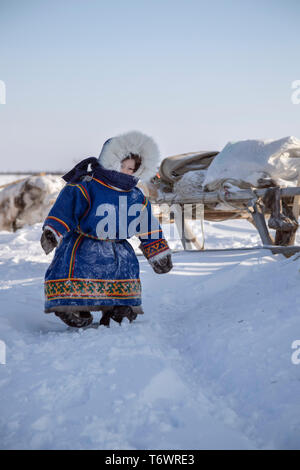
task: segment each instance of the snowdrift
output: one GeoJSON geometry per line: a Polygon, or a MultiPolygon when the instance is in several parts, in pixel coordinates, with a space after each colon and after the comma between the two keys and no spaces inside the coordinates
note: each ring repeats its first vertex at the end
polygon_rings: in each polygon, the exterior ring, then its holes
{"type": "MultiPolygon", "coordinates": [[[[173,257],[174,269],[162,278],[153,272],[148,262],[141,256],[140,261],[145,315],[131,324],[123,322],[121,327],[114,322],[109,329],[104,327],[76,330],[68,329],[56,316],[43,314],[43,281],[44,273],[53,255],[46,256],[40,246],[41,223],[11,233],[1,231],[0,236],[0,340],[6,344],[6,364],[0,364],[0,449],[299,449],[300,440],[299,363],[292,362],[292,357],[300,358],[300,351],[292,348],[295,340],[299,340],[300,261],[296,256],[287,260],[280,255],[274,256],[265,250],[192,253],[188,252],[175,253],[173,257]]],[[[246,237],[250,243],[257,243],[255,229],[244,221],[232,221],[217,224],[205,221],[212,245],[233,246],[246,237]]],[[[101,318],[96,311],[95,320],[101,318]]]]}

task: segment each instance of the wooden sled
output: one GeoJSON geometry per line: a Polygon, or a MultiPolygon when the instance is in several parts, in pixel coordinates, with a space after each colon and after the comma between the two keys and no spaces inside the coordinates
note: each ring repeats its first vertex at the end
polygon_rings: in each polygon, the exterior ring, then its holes
{"type": "Polygon", "coordinates": [[[203,244],[193,232],[188,220],[199,220],[197,214],[201,213],[204,220],[213,221],[223,221],[231,219],[245,219],[255,226],[259,234],[264,248],[270,249],[272,253],[281,253],[286,256],[290,256],[300,251],[300,247],[294,245],[295,237],[298,226],[298,222],[300,203],[300,187],[281,188],[270,181],[262,182],[260,188],[251,188],[232,190],[225,187],[215,191],[198,191],[182,197],[174,192],[174,185],[187,171],[206,170],[218,153],[218,151],[204,151],[195,153],[188,153],[165,158],[162,162],[156,176],[147,184],[140,184],[153,206],[154,213],[159,219],[160,223],[180,223],[181,231],[181,242],[184,250],[200,251],[204,249],[203,244]],[[161,208],[166,205],[175,210],[169,214],[166,218],[166,211],[161,208]],[[184,205],[190,205],[188,213],[184,213],[184,205]],[[226,207],[221,210],[215,208],[221,204],[226,207]],[[275,230],[275,236],[271,235],[269,229],[275,230]],[[181,222],[176,215],[176,210],[181,216],[181,222]],[[202,214],[199,210],[199,205],[203,205],[202,214]]]}

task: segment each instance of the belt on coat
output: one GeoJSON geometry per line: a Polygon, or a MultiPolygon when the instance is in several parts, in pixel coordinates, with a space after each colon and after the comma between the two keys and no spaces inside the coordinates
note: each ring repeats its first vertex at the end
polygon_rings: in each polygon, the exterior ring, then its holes
{"type": "Polygon", "coordinates": [[[99,241],[116,242],[122,242],[126,239],[107,239],[109,238],[103,239],[99,238],[85,233],[80,230],[76,229],[75,232],[88,238],[90,238],[99,241]]]}

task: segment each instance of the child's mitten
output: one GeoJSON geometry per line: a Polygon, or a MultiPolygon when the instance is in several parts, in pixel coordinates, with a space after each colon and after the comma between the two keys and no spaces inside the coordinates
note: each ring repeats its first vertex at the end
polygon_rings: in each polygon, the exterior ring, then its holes
{"type": "Polygon", "coordinates": [[[46,254],[48,254],[59,244],[60,240],[60,238],[55,235],[52,230],[49,230],[46,226],[41,237],[40,242],[42,247],[46,254]]]}
{"type": "Polygon", "coordinates": [[[169,254],[164,257],[163,257],[156,261],[150,262],[151,266],[152,266],[154,271],[158,274],[166,273],[170,271],[173,267],[173,266],[170,253],[169,254]]]}
{"type": "Polygon", "coordinates": [[[139,246],[139,247],[151,266],[156,273],[159,274],[166,273],[170,271],[173,267],[171,256],[171,254],[166,254],[165,256],[161,256],[157,259],[154,255],[153,259],[147,257],[142,242],[139,246]]]}

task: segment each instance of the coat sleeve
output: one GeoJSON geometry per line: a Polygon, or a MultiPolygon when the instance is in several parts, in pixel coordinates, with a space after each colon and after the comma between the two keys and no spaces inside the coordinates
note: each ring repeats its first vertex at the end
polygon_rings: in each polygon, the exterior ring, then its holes
{"type": "Polygon", "coordinates": [[[78,225],[80,220],[88,211],[90,207],[90,200],[88,192],[86,188],[83,184],[67,184],[61,191],[43,224],[43,229],[47,228],[51,230],[60,238],[70,231],[75,229],[78,225]]]}
{"type": "Polygon", "coordinates": [[[141,243],[140,243],[139,247],[150,264],[172,253],[167,241],[164,237],[163,232],[160,225],[158,220],[153,214],[151,204],[148,198],[143,195],[143,207],[141,211],[142,216],[141,231],[137,235],[141,243]],[[144,227],[146,230],[142,231],[144,227]]]}

